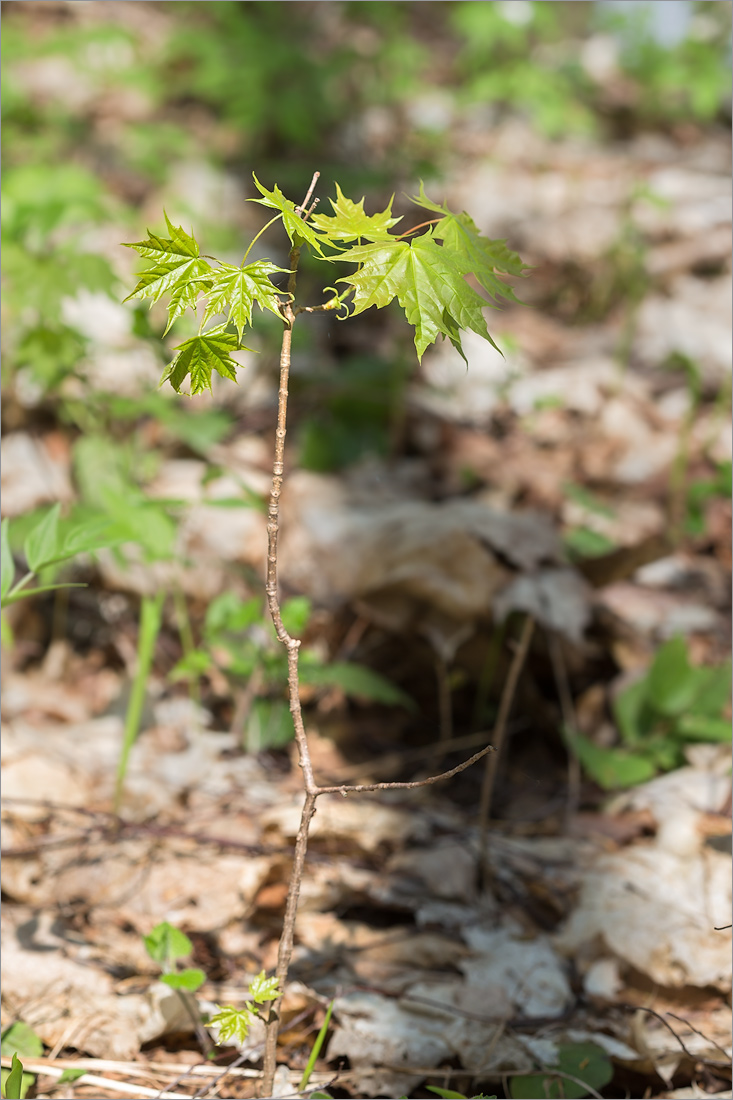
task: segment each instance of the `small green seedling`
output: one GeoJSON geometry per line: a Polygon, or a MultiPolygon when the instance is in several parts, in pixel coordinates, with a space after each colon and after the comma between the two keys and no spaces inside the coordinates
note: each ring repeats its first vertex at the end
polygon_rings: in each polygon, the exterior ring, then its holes
{"type": "Polygon", "coordinates": [[[23,553],[29,569],[15,584],[15,565],[11,548],[10,519],[4,519],[0,528],[1,577],[0,588],[1,604],[3,608],[22,599],[45,592],[63,588],[85,586],[77,583],[54,583],[28,588],[29,584],[43,572],[79,554],[97,551],[110,545],[113,540],[109,523],[102,521],[75,523],[63,525],[60,518],[61,505],[57,503],[35,524],[26,537],[23,544],[23,553]]]}
{"type": "Polygon", "coordinates": [[[184,933],[167,922],[161,922],[153,928],[150,934],[143,938],[147,953],[162,969],[160,980],[174,989],[195,993],[206,980],[206,975],[202,970],[195,968],[177,969],[177,960],[189,956],[193,948],[191,941],[184,933]]]}
{"type": "MultiPolygon", "coordinates": [[[[251,752],[280,747],[294,739],[294,728],[286,699],[288,680],[288,664],[261,597],[243,600],[233,592],[224,592],[207,607],[201,645],[188,651],[171,672],[172,679],[193,681],[215,669],[223,673],[230,684],[234,698],[245,701],[247,713],[240,710],[237,721],[243,731],[244,746],[251,752]]],[[[388,705],[415,708],[412,699],[391,682],[371,669],[353,662],[326,661],[312,648],[300,647],[300,682],[317,689],[339,688],[345,695],[388,705]]],[[[302,636],[307,629],[311,613],[311,603],[306,597],[294,597],[284,602],[281,610],[283,623],[291,635],[302,636]]]]}
{"type": "Polygon", "coordinates": [[[40,1058],[43,1054],[43,1042],[31,1027],[22,1021],[17,1021],[4,1032],[0,1044],[0,1051],[4,1057],[12,1056],[12,1064],[10,1069],[3,1068],[1,1075],[3,1096],[10,1100],[23,1100],[35,1080],[35,1076],[24,1071],[21,1058],[29,1059],[40,1058]]]}
{"type": "Polygon", "coordinates": [[[217,1006],[217,1011],[209,1018],[208,1026],[217,1025],[219,1030],[216,1042],[221,1045],[232,1039],[244,1043],[252,1023],[259,1015],[257,1007],[275,999],[279,993],[277,978],[267,978],[264,969],[250,982],[249,995],[255,1007],[248,1003],[239,1009],[232,1006],[217,1006]]]}
{"type": "Polygon", "coordinates": [[[8,1100],[23,1100],[34,1077],[23,1073],[23,1065],[16,1053],[13,1053],[10,1071],[3,1069],[3,1078],[2,1096],[8,1100]]]}
{"type": "MultiPolygon", "coordinates": [[[[283,479],[293,328],[300,316],[321,312],[353,317],[373,307],[382,309],[397,300],[412,328],[418,361],[437,338],[447,339],[465,360],[461,332],[472,331],[496,346],[485,323],[484,310],[501,300],[518,301],[503,277],[524,275],[526,266],[504,241],[485,238],[467,213],[457,214],[427,198],[423,186],[412,200],[423,219],[403,232],[393,232],[401,218],[392,216],[392,202],[373,216],[365,212],[363,198],[357,203],[345,197],[337,184],[331,214],[314,214],[317,199],[311,201],[319,176],[316,171],[304,199],[298,206],[275,185],[270,191],[254,177],[259,203],[275,213],[249,244],[238,267],[201,253],[196,238],[165,216],[168,237],[148,231],[147,239],[129,244],[147,264],[129,297],[167,302],[168,328],[189,310],[201,312],[198,333],[179,343],[162,377],[178,393],[199,394],[212,389],[213,373],[236,383],[239,365],[231,354],[246,349],[243,336],[252,323],[254,306],[280,319],[283,324],[272,484],[268,510],[268,539],[265,593],[276,635],[287,654],[289,707],[306,791],[294,853],[275,978],[254,983],[259,998],[273,1001],[266,1023],[262,1091],[269,1096],[274,1084],[281,1000],[292,952],[293,934],[310,826],[318,797],[335,790],[315,784],[300,698],[300,683],[324,673],[307,660],[299,664],[301,642],[286,626],[279,599],[278,544],[280,501],[283,479]],[[308,306],[297,301],[298,271],[302,249],[309,249],[319,264],[350,265],[336,283],[340,290],[325,286],[322,303],[308,306]],[[247,261],[256,241],[277,221],[290,240],[289,267],[284,269],[263,258],[247,261]]],[[[215,1018],[227,1036],[246,1031],[247,1013],[221,1008],[215,1018]]],[[[375,789],[368,784],[338,787],[340,794],[375,789]]],[[[358,673],[346,664],[339,675],[353,679],[358,673]]],[[[247,690],[255,696],[258,689],[250,673],[247,690]]],[[[491,750],[490,746],[461,766],[466,767],[491,750]]]]}
{"type": "Polygon", "coordinates": [[[621,692],[614,701],[614,715],[623,745],[617,748],[602,748],[582,734],[567,734],[570,743],[589,775],[605,789],[623,788],[646,781],[659,772],[671,770],[684,764],[684,746],[690,742],[728,743],[731,738],[731,723],[722,714],[730,699],[731,669],[729,661],[712,668],[695,667],[690,664],[686,644],[680,636],[667,641],[658,651],[646,675],[621,692]]]}

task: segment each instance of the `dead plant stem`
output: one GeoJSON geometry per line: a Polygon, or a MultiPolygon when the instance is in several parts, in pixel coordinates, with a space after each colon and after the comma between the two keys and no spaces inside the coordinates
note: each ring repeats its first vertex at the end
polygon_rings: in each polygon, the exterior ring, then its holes
{"type": "Polygon", "coordinates": [[[530,646],[535,624],[531,615],[527,614],[524,621],[519,641],[503,688],[492,741],[495,752],[487,758],[482,786],[479,815],[479,867],[482,884],[486,884],[488,868],[487,856],[488,842],[488,827],[491,815],[493,792],[500,758],[505,738],[507,725],[520,675],[530,646]]]}

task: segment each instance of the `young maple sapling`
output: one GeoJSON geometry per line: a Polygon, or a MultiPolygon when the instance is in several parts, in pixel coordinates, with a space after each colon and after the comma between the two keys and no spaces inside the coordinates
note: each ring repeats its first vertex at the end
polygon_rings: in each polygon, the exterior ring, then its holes
{"type": "Polygon", "coordinates": [[[254,303],[283,320],[276,436],[267,528],[268,538],[265,593],[277,637],[287,650],[289,700],[305,794],[296,841],[273,990],[278,989],[268,1015],[261,1095],[271,1095],[275,1071],[281,1000],[293,948],[295,920],[311,822],[319,796],[420,787],[453,776],[494,750],[490,744],[450,771],[415,782],[320,786],[315,781],[302,715],[299,688],[299,640],[289,634],[282,620],[278,591],[279,504],[283,482],[288,390],[293,325],[301,314],[336,310],[345,318],[398,301],[413,329],[418,360],[437,337],[448,338],[465,361],[460,334],[469,329],[493,344],[482,311],[499,298],[518,301],[500,275],[521,276],[526,267],[504,242],[484,238],[467,213],[457,214],[427,198],[423,186],[411,202],[432,216],[401,233],[392,232],[402,219],[392,216],[392,200],[382,212],[368,216],[364,210],[364,199],[357,203],[345,197],[337,183],[332,215],[316,214],[313,194],[320,173],[315,173],[304,200],[298,205],[286,198],[276,184],[271,192],[253,177],[260,196],[252,200],[277,212],[251,242],[239,267],[202,255],[195,237],[165,218],[169,237],[149,233],[148,239],[129,245],[149,263],[129,297],[168,301],[167,330],[189,308],[196,311],[202,298],[199,333],[175,347],[176,354],[162,376],[179,394],[187,378],[191,396],[211,388],[213,371],[235,382],[238,365],[230,353],[244,349],[244,331],[251,326],[254,303]],[[299,261],[304,246],[326,263],[351,265],[351,269],[327,289],[328,299],[319,305],[302,305],[295,299],[299,261]],[[247,262],[254,243],[276,222],[281,222],[290,240],[289,266],[286,270],[265,259],[247,262]],[[287,273],[287,288],[281,291],[272,280],[287,273]],[[489,302],[466,279],[470,276],[488,294],[489,302]],[[207,329],[207,322],[220,315],[226,319],[207,329]]]}

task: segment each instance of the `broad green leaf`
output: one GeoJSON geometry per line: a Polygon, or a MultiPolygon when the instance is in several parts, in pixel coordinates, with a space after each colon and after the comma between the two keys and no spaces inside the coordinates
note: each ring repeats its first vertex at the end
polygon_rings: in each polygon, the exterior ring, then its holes
{"type": "Polygon", "coordinates": [[[17,1021],[8,1028],[3,1034],[0,1043],[0,1052],[4,1057],[15,1053],[27,1058],[37,1058],[43,1055],[43,1044],[40,1038],[30,1026],[22,1021],[17,1021]]]}
{"type": "Polygon", "coordinates": [[[278,983],[276,977],[267,978],[265,970],[261,970],[255,978],[251,980],[249,988],[249,993],[253,1001],[257,1004],[262,1004],[273,1000],[278,994],[278,983]]]}
{"type": "Polygon", "coordinates": [[[613,702],[613,710],[616,723],[623,739],[629,745],[635,745],[640,743],[644,735],[650,731],[650,721],[654,719],[645,705],[646,691],[647,686],[645,678],[641,678],[630,685],[618,694],[613,702]]]}
{"type": "Polygon", "coordinates": [[[230,357],[229,352],[233,350],[252,350],[243,348],[235,334],[226,332],[227,325],[223,324],[196,336],[177,346],[178,353],[162,375],[160,386],[167,380],[179,394],[186,376],[190,376],[190,396],[194,395],[211,389],[212,370],[216,370],[221,376],[236,382],[236,370],[239,365],[230,357]]]}
{"type": "Polygon", "coordinates": [[[261,309],[268,309],[280,318],[278,292],[268,276],[280,272],[287,273],[286,269],[280,268],[268,261],[256,261],[243,267],[224,265],[215,273],[213,280],[207,286],[208,303],[204,316],[203,324],[216,314],[225,312],[229,304],[228,322],[236,325],[240,343],[245,327],[251,325],[253,303],[257,301],[261,309]]]}
{"type": "Polygon", "coordinates": [[[731,721],[726,719],[707,716],[700,714],[691,713],[680,716],[675,731],[686,740],[727,743],[731,740],[731,721]]]}
{"type": "Polygon", "coordinates": [[[82,553],[91,553],[110,546],[119,541],[119,537],[115,534],[113,522],[110,517],[98,517],[87,521],[75,522],[64,532],[62,548],[63,559],[82,553]]]}
{"type": "Polygon", "coordinates": [[[218,1046],[233,1039],[242,1044],[246,1039],[254,1014],[250,1006],[245,1006],[241,1009],[237,1009],[231,1006],[216,1006],[217,1010],[209,1019],[207,1026],[218,1025],[219,1031],[216,1041],[218,1046]]]}
{"type": "Polygon", "coordinates": [[[9,519],[2,519],[0,526],[0,597],[4,598],[11,588],[15,574],[15,566],[9,540],[9,519]]]}
{"type": "Polygon", "coordinates": [[[201,970],[197,968],[188,968],[181,971],[162,975],[160,980],[171,988],[195,992],[203,985],[206,979],[205,973],[201,970]]]}
{"type": "Polygon", "coordinates": [[[373,215],[367,215],[364,211],[364,198],[357,204],[343,195],[337,182],[336,186],[337,200],[329,200],[334,211],[334,215],[314,215],[311,219],[312,224],[332,240],[348,241],[363,238],[373,241],[394,239],[388,230],[400,222],[402,217],[392,218],[391,213],[393,197],[388,206],[383,212],[373,215]]]}
{"type": "Polygon", "coordinates": [[[546,1097],[555,1100],[562,1098],[569,1100],[579,1100],[588,1095],[588,1089],[565,1077],[552,1073],[554,1068],[587,1084],[590,1089],[599,1090],[613,1079],[613,1068],[610,1058],[600,1047],[590,1042],[564,1044],[559,1047],[557,1067],[547,1067],[542,1074],[522,1075],[510,1077],[510,1094],[513,1100],[534,1100],[538,1097],[546,1097]]]}
{"type": "Polygon", "coordinates": [[[85,1076],[88,1071],[83,1069],[65,1069],[57,1080],[57,1086],[66,1083],[71,1083],[85,1076]]]}
{"type": "Polygon", "coordinates": [[[186,233],[183,228],[172,225],[166,213],[165,218],[171,238],[160,237],[148,230],[149,236],[147,240],[123,245],[135,250],[144,258],[153,261],[152,266],[140,273],[138,284],[125,301],[135,298],[151,298],[155,303],[166,294],[171,294],[167,332],[174,320],[189,307],[194,307],[198,293],[205,288],[202,281],[207,274],[213,274],[212,268],[199,254],[199,247],[193,236],[186,233]]]}
{"type": "Polygon", "coordinates": [[[568,737],[570,745],[588,774],[603,788],[607,790],[621,789],[639,784],[653,777],[656,771],[654,763],[645,755],[622,749],[600,747],[583,735],[577,734],[568,737]]]}
{"type": "Polygon", "coordinates": [[[186,935],[174,926],[167,922],[161,922],[152,929],[151,933],[143,938],[145,948],[149,956],[161,966],[168,965],[175,960],[189,955],[192,950],[192,943],[186,935]]]}
{"type": "Polygon", "coordinates": [[[178,661],[168,675],[172,682],[195,679],[203,675],[213,667],[213,661],[209,653],[200,649],[194,649],[187,653],[182,659],[178,661]]]}
{"type": "Polygon", "coordinates": [[[651,706],[659,713],[668,716],[678,716],[688,709],[695,698],[701,685],[701,675],[705,670],[693,669],[689,662],[686,644],[682,637],[678,636],[669,640],[659,649],[649,670],[646,680],[646,697],[651,706]]]}
{"type": "Polygon", "coordinates": [[[409,242],[395,240],[354,247],[336,259],[360,264],[358,271],[337,281],[354,287],[353,314],[358,314],[372,306],[385,307],[396,297],[404,310],[408,321],[415,329],[415,346],[420,360],[428,345],[434,342],[439,335],[448,336],[462,355],[459,330],[471,329],[497,347],[487,330],[482,310],[488,304],[464,279],[469,270],[458,254],[440,246],[430,231],[409,242]]]}
{"type": "Polygon", "coordinates": [[[385,677],[365,666],[350,662],[333,662],[322,665],[310,663],[307,659],[301,662],[301,677],[303,682],[310,685],[340,688],[347,696],[360,698],[386,705],[399,705],[411,710],[415,709],[414,701],[406,693],[385,677]]]}
{"type": "Polygon", "coordinates": [[[528,269],[528,265],[523,264],[518,255],[507,247],[505,240],[494,240],[483,237],[470,216],[465,213],[455,214],[444,205],[440,206],[427,198],[421,181],[420,194],[412,199],[416,204],[445,215],[433,230],[435,237],[443,241],[445,247],[464,257],[472,274],[492,298],[501,297],[513,301],[518,301],[511,287],[501,281],[496,275],[497,271],[519,277],[528,269]]]}
{"type": "Polygon", "coordinates": [[[283,603],[281,610],[282,621],[288,633],[294,636],[300,636],[305,630],[309,621],[312,609],[311,601],[305,596],[291,597],[283,603]]]}
{"type": "Polygon", "coordinates": [[[24,553],[30,570],[35,573],[39,572],[41,568],[58,560],[60,549],[58,532],[60,511],[60,504],[55,504],[29,533],[24,543],[24,553]]]}
{"type": "Polygon", "coordinates": [[[280,211],[285,229],[293,245],[299,245],[304,242],[309,244],[322,258],[329,259],[322,253],[322,241],[310,223],[303,220],[296,211],[295,203],[287,199],[276,184],[273,191],[268,191],[259,181],[253,172],[254,182],[263,197],[249,200],[280,211]]]}
{"type": "Polygon", "coordinates": [[[205,631],[207,638],[211,639],[224,632],[242,632],[246,630],[256,622],[263,620],[263,610],[262,601],[258,596],[244,601],[234,592],[223,592],[208,605],[205,618],[205,631]]]}
{"type": "Polygon", "coordinates": [[[279,699],[258,698],[254,701],[246,729],[245,746],[248,752],[255,753],[268,749],[281,748],[293,740],[294,730],[292,715],[286,703],[279,699]]]}
{"type": "Polygon", "coordinates": [[[691,712],[696,715],[703,715],[711,717],[719,717],[723,709],[731,700],[731,662],[727,661],[718,667],[695,670],[701,674],[699,681],[699,687],[691,706],[691,712]]]}

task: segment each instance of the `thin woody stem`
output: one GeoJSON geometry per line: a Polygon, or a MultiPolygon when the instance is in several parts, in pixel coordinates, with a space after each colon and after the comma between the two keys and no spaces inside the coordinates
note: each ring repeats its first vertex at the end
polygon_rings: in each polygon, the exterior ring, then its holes
{"type": "MultiPolygon", "coordinates": [[[[290,274],[288,284],[289,301],[280,306],[285,325],[281,348],[277,423],[271,494],[268,509],[268,541],[266,591],[268,606],[278,639],[286,646],[288,654],[288,686],[289,702],[306,795],[297,836],[281,937],[279,942],[276,972],[279,995],[271,1003],[267,1022],[261,1095],[266,1096],[272,1094],[277,1061],[277,1046],[282,998],[293,949],[295,921],[306,855],[310,823],[315,812],[316,789],[304,726],[299,693],[298,661],[300,642],[289,635],[283,624],[279,602],[277,569],[278,561],[279,509],[284,472],[284,453],[287,418],[288,387],[291,358],[292,331],[295,315],[291,304],[295,295],[300,248],[294,245],[290,253],[290,274]]],[[[315,173],[302,207],[307,205],[319,175],[315,173]]]]}
{"type": "Polygon", "coordinates": [[[463,771],[482,758],[495,751],[495,746],[491,744],[486,746],[467,760],[447,771],[424,779],[406,782],[385,782],[369,784],[351,785],[341,785],[326,787],[318,787],[315,793],[317,797],[324,794],[337,793],[345,796],[351,793],[360,793],[381,790],[406,789],[414,789],[430,785],[450,778],[463,771]]]}

